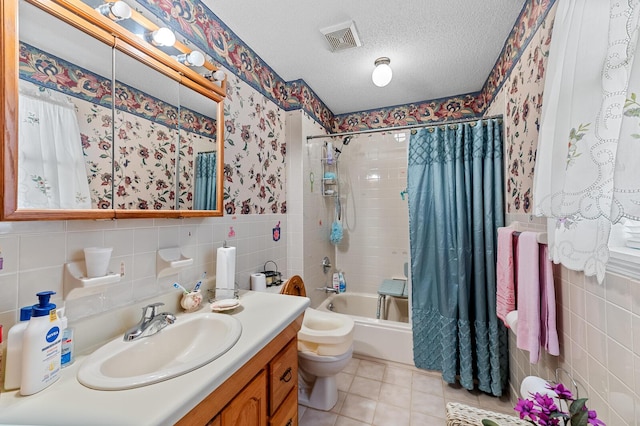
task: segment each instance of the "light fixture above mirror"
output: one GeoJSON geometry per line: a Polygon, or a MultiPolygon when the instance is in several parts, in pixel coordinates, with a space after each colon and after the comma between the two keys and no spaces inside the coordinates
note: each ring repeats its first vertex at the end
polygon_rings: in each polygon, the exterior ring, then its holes
{"type": "Polygon", "coordinates": [[[116,1],[112,3],[107,3],[99,6],[95,9],[104,16],[108,17],[114,21],[118,21],[131,18],[132,14],[131,8],[128,4],[123,1],[116,1]]]}
{"type": "Polygon", "coordinates": [[[189,53],[184,53],[173,57],[179,62],[185,65],[199,67],[204,65],[205,61],[205,56],[200,52],[196,50],[189,53]]]}
{"type": "Polygon", "coordinates": [[[176,41],[175,35],[170,29],[165,27],[161,27],[153,31],[147,32],[145,35],[145,40],[149,42],[155,46],[164,46],[169,47],[174,45],[176,41]]]}

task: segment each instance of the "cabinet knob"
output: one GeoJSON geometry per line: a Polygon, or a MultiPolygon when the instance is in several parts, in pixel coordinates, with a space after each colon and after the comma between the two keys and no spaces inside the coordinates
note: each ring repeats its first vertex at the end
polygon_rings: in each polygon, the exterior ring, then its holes
{"type": "Polygon", "coordinates": [[[286,426],[292,426],[293,424],[293,419],[289,419],[289,420],[286,424],[286,426]]]}
{"type": "Polygon", "coordinates": [[[285,372],[284,372],[280,378],[280,381],[287,382],[288,382],[291,380],[292,376],[292,368],[290,367],[288,367],[285,372]]]}

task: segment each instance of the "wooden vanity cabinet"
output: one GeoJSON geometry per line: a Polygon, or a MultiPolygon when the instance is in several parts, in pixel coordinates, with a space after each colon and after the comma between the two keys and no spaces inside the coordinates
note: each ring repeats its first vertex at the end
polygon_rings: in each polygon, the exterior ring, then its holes
{"type": "Polygon", "coordinates": [[[182,426],[204,425],[209,426],[294,426],[298,424],[297,413],[298,408],[297,335],[302,323],[302,314],[270,342],[264,348],[214,391],[207,396],[176,424],[182,426]]]}
{"type": "Polygon", "coordinates": [[[266,371],[262,370],[259,375],[250,382],[223,410],[220,414],[221,426],[246,426],[250,425],[261,426],[267,426],[267,388],[266,371]]]}

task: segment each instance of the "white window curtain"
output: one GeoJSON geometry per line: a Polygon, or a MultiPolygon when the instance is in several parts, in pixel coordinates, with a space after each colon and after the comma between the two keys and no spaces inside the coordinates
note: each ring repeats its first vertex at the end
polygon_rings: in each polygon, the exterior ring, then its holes
{"type": "Polygon", "coordinates": [[[77,118],[73,103],[64,95],[44,89],[39,90],[33,86],[29,87],[27,83],[21,82],[19,97],[19,132],[18,167],[18,209],[91,209],[90,193],[77,118]]]}
{"type": "Polygon", "coordinates": [[[599,282],[603,281],[609,256],[608,243],[611,226],[623,218],[640,219],[640,60],[637,49],[640,14],[640,0],[609,0],[605,1],[559,0],[553,31],[544,92],[543,107],[534,179],[534,210],[536,215],[548,217],[549,250],[553,261],[573,270],[582,271],[588,276],[596,275],[599,282]]]}

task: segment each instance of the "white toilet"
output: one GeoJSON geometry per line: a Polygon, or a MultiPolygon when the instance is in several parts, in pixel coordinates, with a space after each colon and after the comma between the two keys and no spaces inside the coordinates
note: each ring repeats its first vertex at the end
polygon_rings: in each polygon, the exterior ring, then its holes
{"type": "Polygon", "coordinates": [[[299,404],[316,409],[327,411],[332,409],[337,402],[338,392],[336,376],[349,362],[352,356],[354,323],[350,317],[335,313],[327,313],[308,308],[305,312],[303,322],[298,335],[299,387],[299,404]]]}

